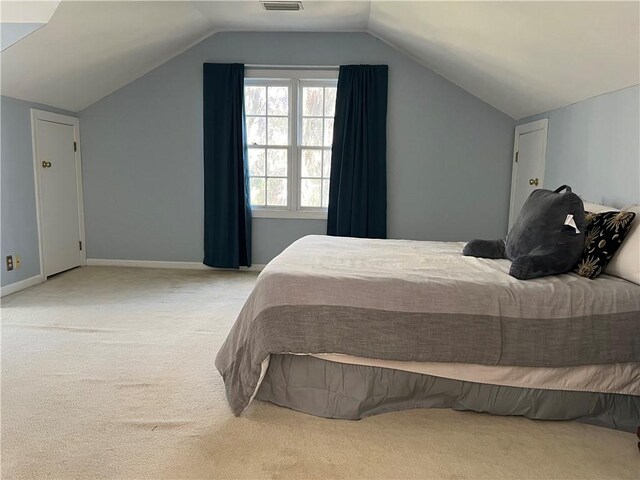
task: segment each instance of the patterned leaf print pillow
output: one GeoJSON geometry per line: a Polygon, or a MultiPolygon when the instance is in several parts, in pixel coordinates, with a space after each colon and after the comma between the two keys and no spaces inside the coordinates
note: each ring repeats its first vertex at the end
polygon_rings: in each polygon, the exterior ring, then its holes
{"type": "Polygon", "coordinates": [[[611,211],[599,213],[586,212],[586,225],[585,246],[582,256],[573,270],[580,275],[592,279],[600,275],[622,243],[629,231],[636,214],[632,212],[620,211],[611,211]]]}

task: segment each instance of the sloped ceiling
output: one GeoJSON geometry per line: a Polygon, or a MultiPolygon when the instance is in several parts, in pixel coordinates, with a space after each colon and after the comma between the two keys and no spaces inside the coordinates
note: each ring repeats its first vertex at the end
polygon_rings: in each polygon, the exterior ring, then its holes
{"type": "Polygon", "coordinates": [[[563,2],[372,2],[369,29],[374,34],[412,55],[430,68],[489,104],[517,119],[563,106],[591,97],[640,83],[640,2],[563,2]]]}
{"type": "Polygon", "coordinates": [[[62,1],[47,25],[6,49],[0,53],[2,94],[73,111],[79,111],[156,67],[210,33],[211,23],[189,2],[100,2],[62,1]]]}
{"type": "Polygon", "coordinates": [[[9,1],[5,0],[0,3],[0,49],[2,50],[22,39],[47,23],[55,11],[59,3],[59,0],[53,0],[30,2],[9,1]]]}
{"type": "Polygon", "coordinates": [[[303,1],[304,11],[298,12],[266,12],[256,0],[245,1],[145,1],[139,2],[63,1],[47,25],[2,52],[0,56],[2,71],[1,94],[75,111],[79,111],[151,70],[207,36],[220,31],[367,31],[399,49],[469,92],[516,119],[562,106],[594,96],[640,83],[640,2],[529,2],[303,1]]]}

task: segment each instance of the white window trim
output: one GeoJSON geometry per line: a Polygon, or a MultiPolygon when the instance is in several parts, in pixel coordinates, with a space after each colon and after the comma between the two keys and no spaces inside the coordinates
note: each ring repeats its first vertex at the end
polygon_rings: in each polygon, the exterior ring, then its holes
{"type": "Polygon", "coordinates": [[[327,219],[328,209],[324,207],[300,207],[300,198],[301,177],[300,177],[302,117],[302,106],[299,99],[303,82],[306,86],[312,83],[322,86],[334,85],[337,81],[338,73],[337,69],[329,67],[325,69],[299,69],[263,68],[257,69],[249,68],[245,70],[245,85],[260,85],[289,86],[289,133],[287,189],[287,207],[265,206],[251,206],[252,217],[257,218],[312,219],[327,219]]]}
{"type": "Polygon", "coordinates": [[[308,210],[303,210],[279,209],[275,207],[269,207],[251,206],[252,218],[269,218],[292,219],[327,219],[328,212],[328,208],[308,210]]]}

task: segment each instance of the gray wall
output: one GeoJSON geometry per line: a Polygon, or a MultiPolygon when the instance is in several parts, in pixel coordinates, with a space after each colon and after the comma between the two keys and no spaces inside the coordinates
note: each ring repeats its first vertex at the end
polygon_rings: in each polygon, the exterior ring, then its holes
{"type": "Polygon", "coordinates": [[[585,200],[610,206],[621,207],[640,202],[640,85],[588,99],[578,103],[518,121],[519,125],[542,118],[549,118],[548,142],[546,154],[545,183],[548,189],[567,183],[585,200]]]}
{"type": "MultiPolygon", "coordinates": [[[[203,214],[202,153],[202,63],[207,62],[235,62],[277,65],[334,65],[354,63],[380,63],[389,64],[388,149],[388,231],[390,237],[431,240],[467,240],[473,237],[498,238],[506,233],[514,120],[366,33],[221,33],[209,38],[113,94],[80,112],[82,135],[87,248],[89,258],[185,261],[202,261],[203,214]]],[[[324,220],[254,219],[253,224],[253,263],[266,263],[294,240],[308,233],[325,233],[324,220]]]]}
{"type": "Polygon", "coordinates": [[[75,114],[44,105],[31,103],[9,97],[3,96],[0,99],[1,145],[0,149],[1,209],[1,221],[0,252],[2,260],[0,282],[4,286],[32,277],[40,273],[36,214],[35,191],[31,128],[30,109],[35,108],[75,116],[75,114]],[[19,255],[22,261],[21,268],[7,273],[5,259],[7,255],[19,255]]]}

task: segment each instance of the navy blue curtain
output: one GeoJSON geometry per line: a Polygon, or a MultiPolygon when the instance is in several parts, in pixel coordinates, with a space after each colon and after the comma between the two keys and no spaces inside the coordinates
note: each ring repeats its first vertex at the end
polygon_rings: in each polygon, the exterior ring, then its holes
{"type": "Polygon", "coordinates": [[[386,129],[388,65],[351,65],[340,67],[337,89],[334,126],[327,229],[329,235],[371,238],[386,238],[386,129]]]}
{"type": "Polygon", "coordinates": [[[244,115],[244,64],[204,64],[203,85],[204,183],[204,264],[212,267],[235,268],[251,265],[251,217],[244,115]]]}

